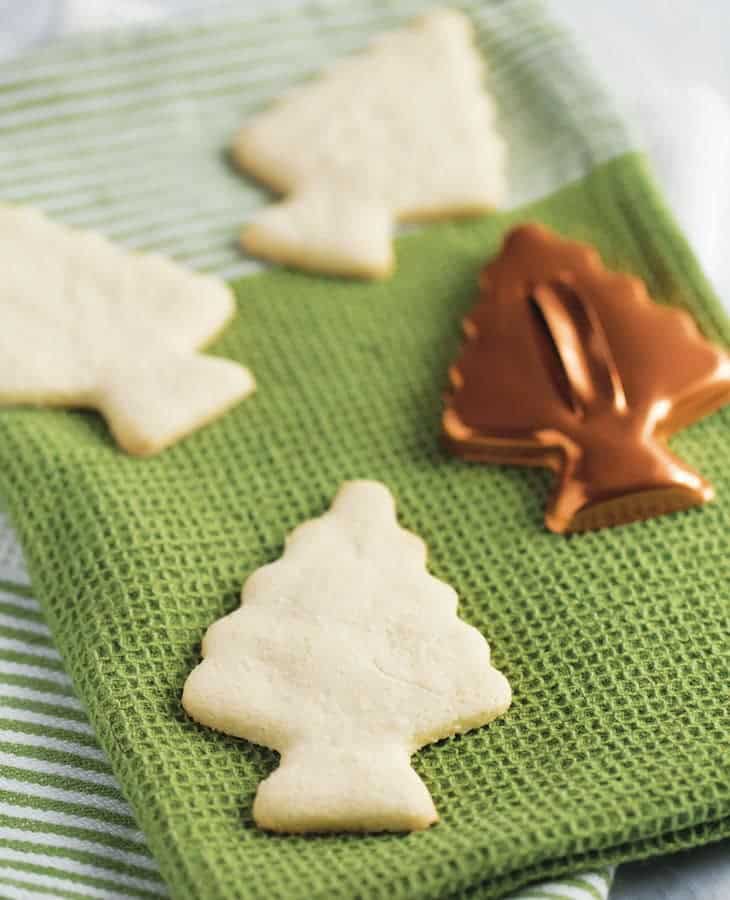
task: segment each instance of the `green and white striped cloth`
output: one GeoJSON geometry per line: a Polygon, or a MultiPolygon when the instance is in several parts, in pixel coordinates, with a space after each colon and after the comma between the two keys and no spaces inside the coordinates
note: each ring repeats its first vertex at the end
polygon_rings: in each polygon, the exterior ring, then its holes
{"type": "Polygon", "coordinates": [[[49,634],[38,603],[32,596],[18,547],[6,522],[0,517],[0,898],[58,897],[89,897],[113,900],[117,898],[166,896],[166,889],[103,752],[99,748],[49,634]]]}
{"type": "MultiPolygon", "coordinates": [[[[432,4],[424,0],[357,0],[346,3],[319,3],[291,15],[251,20],[226,10],[202,20],[140,32],[70,40],[0,66],[0,200],[36,204],[62,221],[99,230],[130,247],[163,252],[195,268],[234,278],[258,267],[237,248],[237,234],[247,215],[267,198],[265,193],[235,173],[223,157],[231,136],[245,116],[330,60],[361,47],[372,34],[397,25],[432,4]]],[[[89,897],[105,899],[166,896],[166,889],[73,690],[32,593],[17,545],[6,522],[0,518],[0,896],[4,898],[89,897]]],[[[587,90],[581,62],[563,33],[545,24],[539,6],[531,0],[483,4],[476,0],[462,4],[476,19],[511,151],[512,204],[539,197],[627,149],[630,144],[600,90],[587,90]],[[523,110],[531,79],[549,83],[554,108],[523,110]],[[565,125],[557,138],[550,122],[557,115],[565,125]]],[[[520,899],[606,900],[612,873],[602,871],[523,890],[520,899]]]]}

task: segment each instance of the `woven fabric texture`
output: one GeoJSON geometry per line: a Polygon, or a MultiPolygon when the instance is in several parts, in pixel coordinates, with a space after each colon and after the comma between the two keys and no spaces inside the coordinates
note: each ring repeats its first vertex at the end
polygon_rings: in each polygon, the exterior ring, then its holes
{"type": "Polygon", "coordinates": [[[19,410],[0,413],[0,477],[11,517],[19,531],[33,579],[61,653],[176,898],[496,897],[537,878],[710,841],[730,833],[728,676],[730,656],[727,535],[730,522],[729,414],[720,412],[676,437],[672,447],[716,484],[718,500],[705,508],[621,528],[566,539],[544,531],[541,517],[550,478],[540,471],[472,465],[450,459],[438,448],[439,417],[446,370],[460,343],[459,320],[473,303],[476,272],[510,224],[533,218],[598,245],[609,264],[641,274],[657,300],[685,304],[712,339],[729,341],[729,326],[636,155],[623,156],[535,206],[474,222],[433,227],[399,241],[399,271],[391,281],[363,286],[277,271],[238,282],[239,315],[213,351],[247,362],[257,374],[260,391],[220,421],[151,461],[128,459],[115,449],[101,420],[93,414],[19,410]],[[297,523],[324,510],[343,478],[380,478],[396,493],[402,523],[427,540],[432,572],[455,586],[464,618],[489,635],[496,665],[508,674],[516,694],[511,712],[489,727],[424,749],[414,759],[443,817],[437,828],[407,837],[272,837],[254,829],[250,809],[257,783],[276,765],[273,752],[193,725],[179,707],[182,683],[197,659],[200,638],[208,623],[235,607],[243,578],[281,553],[283,538],[297,523]]]}

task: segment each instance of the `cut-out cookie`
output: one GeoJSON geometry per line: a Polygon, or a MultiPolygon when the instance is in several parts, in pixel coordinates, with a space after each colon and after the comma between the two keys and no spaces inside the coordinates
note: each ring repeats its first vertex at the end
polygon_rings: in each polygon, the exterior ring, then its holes
{"type": "Polygon", "coordinates": [[[508,708],[512,695],[506,678],[490,665],[490,647],[479,632],[457,617],[457,593],[426,571],[426,547],[421,539],[398,526],[393,498],[384,484],[359,480],[342,485],[329,512],[301,525],[288,537],[283,558],[256,571],[244,585],[241,607],[209,627],[202,644],[203,662],[188,676],[182,702],[190,716],[204,725],[280,751],[280,767],[260,785],[252,812],[259,827],[285,832],[362,831],[406,831],[424,829],[438,819],[430,794],[408,760],[424,744],[489,723],[508,708]]]}
{"type": "Polygon", "coordinates": [[[254,379],[244,367],[227,360],[196,353],[221,331],[236,309],[229,287],[214,277],[195,274],[158,255],[142,255],[119,248],[101,236],[49,221],[39,210],[0,205],[0,405],[33,405],[95,408],[104,415],[118,444],[131,454],[153,455],[224,412],[254,389],[254,379]]]}
{"type": "Polygon", "coordinates": [[[505,193],[505,145],[495,130],[495,106],[483,86],[483,59],[473,43],[472,24],[462,13],[438,9],[403,29],[379,36],[365,52],[336,63],[321,77],[298,87],[244,126],[235,139],[232,154],[239,165],[288,198],[259,212],[241,235],[244,248],[261,257],[315,271],[371,278],[387,277],[394,265],[392,241],[395,221],[414,221],[480,214],[501,204],[505,193]]]}

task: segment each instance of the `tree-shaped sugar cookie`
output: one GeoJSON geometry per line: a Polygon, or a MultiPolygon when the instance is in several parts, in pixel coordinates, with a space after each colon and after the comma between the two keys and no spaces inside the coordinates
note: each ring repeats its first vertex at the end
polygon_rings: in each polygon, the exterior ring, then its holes
{"type": "Polygon", "coordinates": [[[461,12],[438,9],[400,30],[380,35],[365,52],[338,62],[317,79],[296,87],[269,109],[247,122],[234,140],[233,156],[240,166],[288,198],[261,211],[243,232],[242,245],[254,255],[316,271],[373,278],[388,276],[394,266],[392,241],[395,221],[414,221],[480,214],[501,204],[505,193],[505,145],[495,130],[495,106],[483,86],[483,59],[473,43],[472,24],[461,12]]]}
{"type": "Polygon", "coordinates": [[[210,626],[202,644],[203,662],[191,673],[184,687],[183,705],[192,718],[212,728],[273,748],[281,753],[280,767],[259,786],[253,810],[255,821],[262,828],[286,832],[333,831],[406,831],[426,828],[438,818],[430,794],[409,763],[410,755],[427,743],[486,724],[509,708],[512,693],[505,677],[490,665],[490,648],[480,633],[457,617],[457,596],[452,588],[426,572],[426,545],[415,535],[398,527],[393,499],[386,487],[377,482],[357,481],[343,484],[329,512],[298,527],[288,538],[283,558],[254,572],[244,585],[241,608],[210,626]]]}
{"type": "Polygon", "coordinates": [[[235,313],[232,292],[216,277],[194,274],[158,255],[142,255],[121,249],[99,235],[49,221],[42,213],[25,207],[0,206],[0,405],[34,405],[96,408],[104,415],[118,444],[132,454],[145,455],[155,453],[216,417],[253,390],[254,381],[247,369],[230,361],[198,354],[198,350],[213,339],[235,313]]]}

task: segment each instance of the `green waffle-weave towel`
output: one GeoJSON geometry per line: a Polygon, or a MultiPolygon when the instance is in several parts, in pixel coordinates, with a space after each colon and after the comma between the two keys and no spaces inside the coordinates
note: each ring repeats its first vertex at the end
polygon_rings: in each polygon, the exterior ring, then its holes
{"type": "MultiPolygon", "coordinates": [[[[569,235],[596,242],[609,264],[642,274],[656,299],[688,306],[710,338],[730,342],[730,328],[643,167],[602,95],[558,32],[546,25],[537,4],[497,1],[466,4],[478,25],[510,148],[514,199],[536,196],[558,181],[579,180],[531,206],[469,223],[435,226],[400,239],[398,273],[389,283],[360,285],[273,271],[236,282],[240,314],[213,350],[252,366],[260,390],[225,418],[152,461],[132,460],[119,453],[96,415],[53,411],[0,412],[0,488],[22,540],[34,584],[70,673],[176,898],[497,897],[528,881],[714,840],[730,833],[728,526],[730,522],[729,415],[721,412],[677,436],[672,447],[716,485],[719,500],[703,509],[567,540],[544,531],[541,517],[550,478],[540,471],[465,465],[442,454],[437,437],[445,372],[460,343],[460,319],[473,303],[476,272],[511,223],[536,218],[569,235]],[[273,752],[196,727],[181,713],[180,692],[207,624],[235,607],[244,577],[280,555],[284,537],[297,523],[323,511],[345,478],[378,478],[397,495],[401,522],[427,540],[432,572],[456,587],[463,617],[484,631],[516,694],[512,711],[490,727],[425,749],[414,760],[443,817],[437,828],[413,836],[272,838],[253,829],[250,810],[257,783],[276,765],[273,752]]],[[[334,55],[362,44],[369,34],[428,5],[358,2],[346,27],[327,4],[294,16],[309,43],[304,58],[262,38],[280,26],[212,25],[188,51],[199,69],[188,84],[176,81],[174,60],[150,75],[129,74],[162,102],[147,121],[134,108],[103,95],[73,101],[76,118],[62,106],[36,139],[43,153],[63,131],[69,154],[83,145],[98,116],[109,116],[132,140],[157,121],[168,125],[170,145],[183,136],[212,150],[200,167],[182,175],[204,227],[164,246],[184,259],[234,274],[241,264],[212,211],[234,218],[258,194],[226,169],[219,151],[241,115],[334,55]],[[244,47],[236,93],[221,94],[214,30],[244,47]],[[208,261],[190,236],[217,230],[218,248],[208,261]]],[[[92,214],[20,182],[3,196],[38,202],[63,218],[116,231],[111,211],[127,209],[111,188],[91,183],[92,214]]],[[[170,167],[150,156],[149,169],[120,177],[119,195],[150,197],[145,217],[152,222],[167,198],[144,181],[170,167]]],[[[34,111],[23,99],[4,146],[27,139],[34,111]]],[[[98,43],[77,60],[81,72],[120,48],[98,43]]],[[[31,71],[23,97],[38,89],[31,71]]],[[[161,246],[160,229],[148,246],[161,246]]]]}

